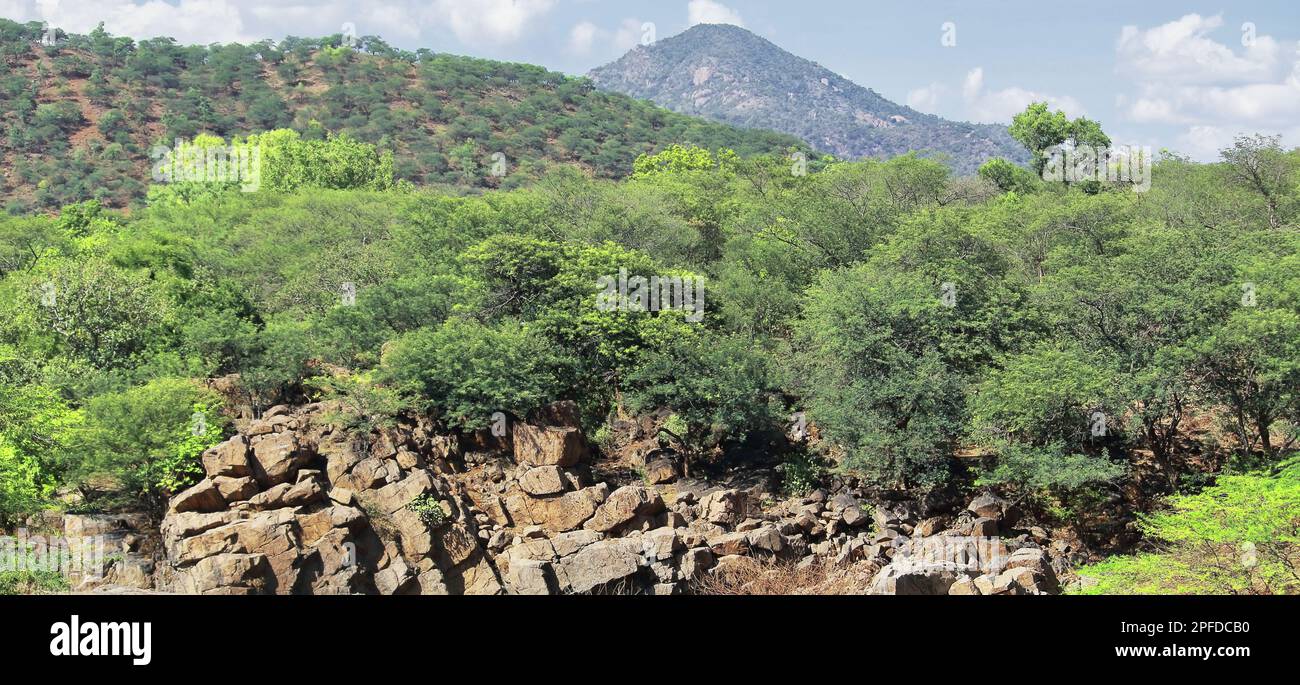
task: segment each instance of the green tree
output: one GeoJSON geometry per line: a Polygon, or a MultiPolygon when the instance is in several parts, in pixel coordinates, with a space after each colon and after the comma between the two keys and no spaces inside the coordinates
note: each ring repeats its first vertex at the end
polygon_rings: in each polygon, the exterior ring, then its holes
{"type": "Polygon", "coordinates": [[[1075,146],[1088,146],[1098,149],[1109,147],[1111,143],[1110,139],[1102,130],[1098,122],[1082,117],[1072,120],[1061,110],[1052,112],[1046,102],[1034,102],[1023,111],[1015,116],[1009,129],[1011,136],[1021,143],[1032,155],[1032,166],[1036,175],[1041,177],[1052,149],[1068,142],[1075,146]]]}
{"type": "Polygon", "coordinates": [[[1167,509],[1142,517],[1140,527],[1155,544],[1157,551],[1125,557],[1119,556],[1079,569],[1085,594],[1300,594],[1300,470],[1294,463],[1276,475],[1221,476],[1217,484],[1196,495],[1170,497],[1167,509]]]}

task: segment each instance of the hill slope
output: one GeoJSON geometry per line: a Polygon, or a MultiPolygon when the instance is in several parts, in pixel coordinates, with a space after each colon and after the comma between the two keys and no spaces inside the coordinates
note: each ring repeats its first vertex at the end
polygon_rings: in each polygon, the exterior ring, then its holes
{"type": "Polygon", "coordinates": [[[180,46],[165,38],[137,41],[97,31],[87,36],[60,34],[56,46],[43,46],[41,26],[0,20],[0,159],[4,161],[3,202],[11,213],[95,197],[116,206],[142,196],[150,180],[150,149],[205,131],[227,137],[283,127],[293,128],[309,137],[341,132],[395,151],[397,176],[415,182],[491,187],[523,183],[551,163],[579,163],[602,177],[627,175],[636,156],[685,140],[707,147],[729,146],[742,154],[784,151],[803,144],[792,136],[740,129],[672,113],[628,97],[594,90],[589,82],[533,66],[393,49],[375,37],[362,38],[356,50],[340,46],[340,36],[317,40],[292,38],[249,45],[180,46]],[[505,154],[511,172],[503,179],[489,174],[495,152],[505,154]]]}
{"type": "Polygon", "coordinates": [[[896,104],[815,63],[792,54],[743,28],[727,25],[698,25],[683,33],[646,46],[638,46],[617,61],[592,71],[589,76],[603,89],[649,100],[675,111],[740,126],[771,129],[797,135],[811,145],[847,158],[890,157],[916,149],[949,154],[955,169],[970,174],[985,160],[995,155],[1026,162],[1026,154],[1001,126],[953,122],[896,104]]]}

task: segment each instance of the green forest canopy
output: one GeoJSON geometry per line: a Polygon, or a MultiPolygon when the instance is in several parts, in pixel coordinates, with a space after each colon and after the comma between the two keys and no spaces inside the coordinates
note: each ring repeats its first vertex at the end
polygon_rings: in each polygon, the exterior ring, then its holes
{"type": "MultiPolygon", "coordinates": [[[[374,110],[338,120],[323,109],[320,128],[269,119],[257,122],[285,155],[257,193],[214,185],[163,184],[128,214],[93,200],[63,206],[58,214],[0,218],[0,515],[7,523],[59,501],[90,509],[110,508],[115,496],[157,504],[196,475],[196,455],[223,435],[221,402],[202,381],[237,374],[243,401],[259,409],[321,393],[347,400],[353,426],[376,425],[400,412],[426,412],[450,430],[483,427],[493,412],[523,413],[555,399],[573,399],[597,427],[617,408],[669,411],[681,450],[700,457],[724,457],[780,428],[791,410],[806,411],[841,469],[885,486],[926,487],[984,484],[1084,525],[1081,506],[1117,498],[1120,483],[1191,496],[1219,471],[1239,472],[1281,463],[1296,451],[1300,413],[1300,155],[1265,137],[1243,138],[1215,165],[1162,155],[1146,194],[1122,186],[1049,184],[995,161],[974,178],[955,178],[939,163],[909,155],[883,162],[816,160],[804,175],[782,149],[671,146],[650,157],[651,143],[620,147],[609,164],[594,163],[575,148],[557,164],[514,172],[530,183],[470,196],[406,182],[448,181],[439,164],[404,169],[398,154],[390,176],[374,110]],[[605,310],[596,306],[598,279],[622,272],[704,279],[707,316],[694,324],[680,311],[605,310]]],[[[96,32],[82,48],[147,88],[183,90],[195,103],[238,80],[241,47],[186,49],[160,42],[148,48],[96,32]],[[215,81],[186,86],[195,73],[215,81]]],[[[472,66],[472,83],[498,78],[500,65],[423,54],[417,65],[370,43],[382,60],[358,60],[346,49],[287,41],[276,56],[287,80],[306,59],[329,74],[393,64],[431,79],[449,73],[428,64],[472,66]]],[[[552,99],[535,105],[584,140],[622,120],[607,113],[583,117],[585,105],[630,107],[671,140],[686,135],[648,107],[524,70],[552,99]]],[[[232,134],[246,122],[209,102],[192,128],[184,111],[168,120],[168,135],[232,134]]],[[[106,167],[73,157],[24,157],[25,163],[59,166],[38,206],[106,167]]],[[[72,114],[22,107],[7,125],[22,134],[71,125],[72,114]]],[[[351,81],[397,89],[378,73],[351,81]]],[[[482,121],[512,121],[510,113],[487,109],[482,121]]],[[[1051,117],[1028,117],[1025,137],[1051,117]]]]}

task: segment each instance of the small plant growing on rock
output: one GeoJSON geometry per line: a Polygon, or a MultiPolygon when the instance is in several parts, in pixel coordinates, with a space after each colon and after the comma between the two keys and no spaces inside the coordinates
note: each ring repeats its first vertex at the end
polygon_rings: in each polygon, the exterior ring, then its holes
{"type": "Polygon", "coordinates": [[[799,452],[776,467],[782,477],[782,490],[785,497],[802,496],[816,488],[821,477],[823,470],[810,454],[799,452]]]}
{"type": "Polygon", "coordinates": [[[440,526],[447,521],[447,515],[439,499],[431,494],[424,494],[416,498],[405,507],[410,511],[416,513],[425,524],[432,527],[440,526]]]}

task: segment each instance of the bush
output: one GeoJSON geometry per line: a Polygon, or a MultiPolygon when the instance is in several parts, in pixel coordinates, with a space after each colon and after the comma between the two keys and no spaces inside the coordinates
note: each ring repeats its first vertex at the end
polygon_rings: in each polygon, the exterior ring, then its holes
{"type": "Polygon", "coordinates": [[[1167,509],[1142,517],[1140,525],[1144,533],[1159,544],[1161,551],[1111,559],[1079,570],[1079,576],[1089,580],[1080,591],[1089,594],[1300,594],[1300,581],[1295,570],[1300,567],[1300,464],[1293,464],[1278,475],[1222,476],[1218,484],[1197,494],[1170,497],[1167,509]]]}
{"type": "Polygon", "coordinates": [[[322,400],[338,404],[338,408],[326,411],[321,419],[328,424],[346,431],[356,431],[367,434],[376,429],[394,426],[397,415],[409,407],[409,402],[395,390],[377,384],[368,376],[342,374],[333,376],[322,376],[309,379],[306,384],[320,392],[322,400]]]}
{"type": "Polygon", "coordinates": [[[33,571],[29,570],[13,571],[0,571],[0,595],[19,595],[42,594],[62,592],[69,590],[70,586],[66,578],[56,571],[33,571]]]}
{"type": "Polygon", "coordinates": [[[440,500],[432,494],[424,494],[419,496],[406,506],[407,510],[416,513],[425,524],[431,527],[439,526],[447,522],[447,515],[440,500]]]}
{"type": "Polygon", "coordinates": [[[200,454],[224,438],[224,420],[217,410],[221,402],[214,393],[187,379],[161,378],[123,391],[96,396],[86,406],[88,458],[79,467],[79,482],[86,483],[106,477],[115,482],[120,489],[136,494],[148,505],[161,508],[167,496],[197,481],[202,475],[200,454]]]}
{"type": "Polygon", "coordinates": [[[547,342],[521,324],[506,322],[496,328],[466,319],[452,319],[437,327],[421,329],[397,338],[384,353],[378,379],[419,398],[452,427],[476,429],[487,426],[493,413],[500,411],[520,416],[557,398],[558,383],[555,370],[559,363],[547,342]]]}
{"type": "Polygon", "coordinates": [[[630,371],[625,381],[624,400],[633,413],[670,409],[674,419],[664,427],[688,455],[729,442],[742,444],[750,434],[773,427],[780,412],[776,394],[776,386],[767,356],[754,346],[753,340],[743,336],[715,336],[687,329],[680,337],[666,342],[663,348],[648,350],[639,365],[630,371]]]}

